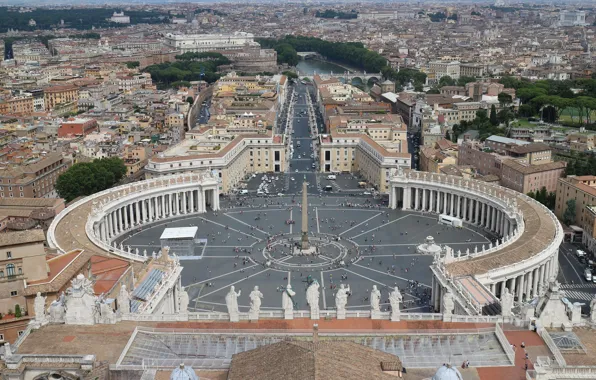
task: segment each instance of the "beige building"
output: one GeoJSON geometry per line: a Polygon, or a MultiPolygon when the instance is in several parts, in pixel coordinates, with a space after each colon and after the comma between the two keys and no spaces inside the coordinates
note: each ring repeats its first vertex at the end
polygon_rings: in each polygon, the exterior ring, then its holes
{"type": "Polygon", "coordinates": [[[592,151],[594,149],[595,145],[596,134],[580,134],[573,134],[566,136],[571,150],[582,152],[588,151],[592,151]]]}
{"type": "Polygon", "coordinates": [[[55,185],[59,175],[65,171],[71,166],[72,162],[62,157],[61,153],[51,153],[46,156],[42,156],[35,160],[31,160],[28,164],[0,166],[0,198],[39,198],[58,197],[55,189],[55,185]]]}
{"type": "Polygon", "coordinates": [[[39,229],[34,230],[11,232],[7,232],[0,234],[0,313],[7,314],[9,311],[14,312],[17,304],[24,309],[26,304],[24,294],[24,287],[25,281],[33,281],[46,278],[47,274],[46,257],[44,246],[45,236],[43,231],[39,229]]]}
{"type": "Polygon", "coordinates": [[[34,98],[31,96],[20,96],[7,99],[0,99],[0,114],[6,115],[10,115],[12,114],[29,116],[34,110],[33,102],[34,98]]]}
{"type": "Polygon", "coordinates": [[[592,206],[596,205],[596,176],[569,176],[565,178],[559,178],[557,183],[555,211],[555,215],[562,220],[567,207],[567,201],[573,199],[576,201],[576,219],[573,223],[579,226],[585,225],[589,220],[587,206],[592,206]]]}
{"type": "Polygon", "coordinates": [[[78,87],[69,85],[62,86],[55,86],[49,87],[44,89],[44,103],[47,111],[52,111],[55,107],[59,105],[63,106],[66,104],[77,103],[79,99],[79,91],[78,87]]]}
{"type": "Polygon", "coordinates": [[[201,129],[188,132],[185,140],[162,153],[149,159],[145,172],[147,178],[153,178],[161,176],[208,169],[215,173],[220,178],[220,192],[229,193],[243,179],[249,174],[255,173],[282,172],[286,171],[285,138],[281,135],[274,135],[269,131],[263,130],[259,133],[250,133],[239,135],[230,133],[225,129],[206,127],[201,129]]]}
{"type": "Polygon", "coordinates": [[[537,164],[533,165],[522,159],[518,160],[510,159],[502,162],[502,170],[500,178],[501,185],[514,190],[521,192],[525,194],[538,191],[544,186],[548,192],[552,192],[556,191],[558,179],[565,175],[566,162],[561,161],[557,162],[551,162],[543,164],[537,164]]]}

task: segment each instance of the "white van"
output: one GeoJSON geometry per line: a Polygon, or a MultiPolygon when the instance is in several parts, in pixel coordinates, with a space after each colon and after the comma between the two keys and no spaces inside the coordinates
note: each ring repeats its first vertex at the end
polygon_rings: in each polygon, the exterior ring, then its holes
{"type": "Polygon", "coordinates": [[[591,269],[587,268],[586,267],[584,274],[586,281],[592,282],[592,273],[591,269]]]}
{"type": "Polygon", "coordinates": [[[248,194],[248,190],[244,189],[242,189],[241,191],[240,189],[240,194],[244,195],[247,194],[248,194]]]}
{"type": "Polygon", "coordinates": [[[332,175],[328,175],[327,178],[329,180],[336,180],[336,175],[330,174],[332,175]]]}
{"type": "Polygon", "coordinates": [[[582,250],[576,250],[576,253],[577,257],[582,257],[586,256],[586,253],[582,250]]]}

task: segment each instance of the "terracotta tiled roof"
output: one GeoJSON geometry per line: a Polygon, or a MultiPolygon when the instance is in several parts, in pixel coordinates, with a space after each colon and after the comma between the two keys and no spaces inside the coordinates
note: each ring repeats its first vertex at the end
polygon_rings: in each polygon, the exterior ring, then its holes
{"type": "Polygon", "coordinates": [[[25,290],[25,295],[33,295],[39,292],[43,293],[52,292],[57,292],[81,270],[91,257],[92,253],[87,252],[80,250],[74,250],[61,255],[47,261],[49,269],[49,273],[47,278],[42,280],[34,281],[29,282],[25,290]]]}
{"type": "Polygon", "coordinates": [[[325,341],[321,342],[299,341],[283,341],[278,343],[260,347],[256,349],[233,355],[227,380],[248,379],[271,380],[283,379],[288,380],[322,379],[326,380],[395,379],[395,376],[383,372],[381,362],[393,362],[392,368],[402,369],[401,361],[396,356],[355,343],[344,341],[325,341]]]}
{"type": "Polygon", "coordinates": [[[35,229],[31,230],[23,231],[0,233],[0,247],[5,246],[9,246],[13,245],[33,243],[38,242],[42,242],[45,240],[45,236],[43,230],[35,229]]]}

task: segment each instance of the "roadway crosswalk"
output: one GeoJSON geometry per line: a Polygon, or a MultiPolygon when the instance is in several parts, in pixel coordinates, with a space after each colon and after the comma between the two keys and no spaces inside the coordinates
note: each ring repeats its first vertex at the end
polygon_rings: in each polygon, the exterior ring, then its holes
{"type": "Polygon", "coordinates": [[[582,283],[578,284],[563,284],[561,285],[561,289],[585,289],[596,288],[596,284],[594,283],[582,283]]]}
{"type": "Polygon", "coordinates": [[[589,293],[580,291],[568,290],[563,290],[563,295],[567,298],[573,301],[579,300],[584,301],[590,301],[595,297],[595,293],[589,293]]]}

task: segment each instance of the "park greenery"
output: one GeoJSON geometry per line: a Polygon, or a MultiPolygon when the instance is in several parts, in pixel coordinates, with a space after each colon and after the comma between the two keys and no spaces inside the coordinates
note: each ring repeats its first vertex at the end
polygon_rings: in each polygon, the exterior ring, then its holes
{"type": "Polygon", "coordinates": [[[116,157],[111,158],[96,159],[91,162],[76,163],[58,177],[56,184],[56,190],[60,196],[69,202],[80,196],[87,196],[107,189],[118,183],[126,175],[126,168],[122,159],[116,157]]]}
{"type": "Polygon", "coordinates": [[[568,125],[584,125],[591,126],[594,122],[594,112],[596,112],[596,79],[581,79],[560,81],[548,80],[531,81],[523,78],[504,77],[499,81],[507,88],[514,88],[521,103],[519,110],[519,115],[524,117],[539,116],[546,122],[553,122],[558,121],[568,125]]]}
{"type": "Polygon", "coordinates": [[[129,62],[125,62],[125,65],[130,69],[138,68],[140,66],[140,62],[138,61],[127,61],[129,62]]]}
{"type": "Polygon", "coordinates": [[[231,64],[230,60],[219,53],[208,52],[204,53],[191,53],[190,52],[176,56],[177,61],[153,65],[147,67],[142,71],[150,73],[153,80],[160,88],[177,88],[183,86],[189,86],[191,81],[203,80],[209,83],[217,81],[220,77],[218,70],[219,66],[231,64]]]}
{"type": "Polygon", "coordinates": [[[445,19],[452,20],[457,20],[457,14],[453,14],[449,16],[442,12],[439,12],[435,13],[429,13],[426,15],[430,18],[431,22],[441,22],[447,20],[445,19]]]}
{"type": "MultiPolygon", "coordinates": [[[[83,8],[55,9],[37,8],[29,12],[20,13],[16,8],[0,7],[0,33],[5,33],[9,29],[17,29],[22,31],[45,30],[61,27],[61,22],[64,21],[64,27],[82,30],[88,30],[94,27],[98,28],[113,27],[126,27],[128,24],[119,24],[108,21],[115,11],[120,9],[110,8],[83,8]],[[29,22],[32,18],[36,22],[36,26],[30,26],[29,22]]],[[[143,11],[127,10],[126,15],[130,16],[130,24],[149,23],[149,24],[162,23],[167,23],[169,19],[168,15],[153,11],[143,11]]]]}
{"type": "Polygon", "coordinates": [[[322,18],[332,19],[336,18],[341,19],[356,19],[358,14],[354,11],[348,12],[344,12],[327,9],[324,11],[320,11],[316,10],[315,17],[322,18]]]}

